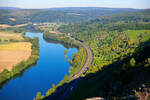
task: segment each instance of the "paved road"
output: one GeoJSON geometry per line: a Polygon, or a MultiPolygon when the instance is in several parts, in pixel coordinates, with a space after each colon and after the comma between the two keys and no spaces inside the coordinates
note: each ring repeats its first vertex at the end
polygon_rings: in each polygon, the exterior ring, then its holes
{"type": "Polygon", "coordinates": [[[83,66],[74,76],[73,74],[73,78],[70,83],[66,84],[60,88],[53,94],[45,99],[48,100],[56,100],[56,98],[59,100],[64,100],[73,90],[73,89],[77,87],[81,80],[82,80],[81,75],[86,73],[89,68],[89,67],[92,63],[93,59],[93,55],[92,51],[88,46],[81,42],[77,40],[74,40],[79,44],[85,49],[87,57],[83,66]],[[59,99],[58,97],[59,95],[59,99]]]}

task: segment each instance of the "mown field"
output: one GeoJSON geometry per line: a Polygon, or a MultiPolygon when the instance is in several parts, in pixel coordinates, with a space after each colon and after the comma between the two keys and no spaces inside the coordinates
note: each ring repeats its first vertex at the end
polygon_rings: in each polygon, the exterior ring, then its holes
{"type": "Polygon", "coordinates": [[[24,60],[27,60],[31,55],[31,43],[29,42],[17,42],[19,43],[14,43],[4,44],[0,45],[0,72],[1,72],[5,69],[9,70],[10,72],[13,67],[14,66],[20,62],[24,60]]]}
{"type": "MultiPolygon", "coordinates": [[[[12,26],[7,24],[0,24],[0,27],[3,28],[16,27],[20,27],[28,25],[26,24],[20,24],[12,26]]],[[[14,18],[13,20],[15,20],[14,18]]]]}
{"type": "Polygon", "coordinates": [[[13,67],[14,66],[20,62],[24,60],[27,60],[31,55],[31,48],[32,44],[29,42],[24,42],[25,38],[24,40],[23,34],[22,32],[18,33],[11,30],[6,29],[8,30],[6,31],[0,31],[0,72],[1,72],[5,69],[9,70],[7,71],[11,71],[11,70],[13,67]]]}

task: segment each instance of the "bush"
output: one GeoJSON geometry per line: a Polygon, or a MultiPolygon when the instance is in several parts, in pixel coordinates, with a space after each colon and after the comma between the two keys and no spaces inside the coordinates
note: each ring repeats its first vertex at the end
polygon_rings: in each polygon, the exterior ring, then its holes
{"type": "Polygon", "coordinates": [[[134,58],[131,58],[130,62],[130,66],[133,67],[136,65],[136,62],[134,58]]]}
{"type": "Polygon", "coordinates": [[[36,100],[41,100],[45,97],[41,95],[41,92],[37,92],[36,98],[33,99],[36,100]]]}
{"type": "MultiPolygon", "coordinates": [[[[19,63],[15,66],[13,68],[11,72],[10,72],[6,69],[2,70],[4,71],[0,73],[0,85],[5,82],[5,81],[10,79],[16,75],[22,73],[25,69],[29,67],[30,65],[35,64],[39,57],[39,39],[37,38],[33,38],[31,41],[33,42],[31,43],[35,45],[32,45],[32,51],[31,56],[27,61],[23,61],[19,63]]],[[[30,40],[29,38],[28,40],[30,40]]]]}

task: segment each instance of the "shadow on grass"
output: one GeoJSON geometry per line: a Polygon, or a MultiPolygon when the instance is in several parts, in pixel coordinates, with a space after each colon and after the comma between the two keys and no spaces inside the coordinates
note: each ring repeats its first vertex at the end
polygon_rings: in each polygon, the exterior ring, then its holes
{"type": "Polygon", "coordinates": [[[50,96],[45,98],[47,100],[63,100],[64,98],[67,100],[85,100],[86,98],[99,97],[106,98],[104,99],[111,100],[135,100],[139,99],[138,97],[146,95],[145,93],[150,93],[149,89],[150,87],[150,58],[149,61],[150,55],[150,40],[147,40],[149,41],[140,44],[136,49],[134,54],[130,56],[128,54],[124,59],[120,59],[112,64],[103,67],[102,70],[98,71],[98,72],[89,74],[82,78],[79,78],[70,82],[71,83],[66,83],[56,89],[56,92],[54,93],[50,96]],[[134,58],[136,62],[136,65],[132,67],[130,63],[131,58],[134,58]],[[144,94],[139,94],[139,93],[143,93],[144,94]]]}

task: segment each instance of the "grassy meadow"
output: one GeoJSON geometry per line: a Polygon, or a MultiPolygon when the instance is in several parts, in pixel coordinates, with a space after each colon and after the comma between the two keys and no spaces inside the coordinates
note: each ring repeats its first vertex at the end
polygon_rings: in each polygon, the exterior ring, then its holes
{"type": "Polygon", "coordinates": [[[149,32],[150,34],[150,30],[127,30],[129,31],[124,31],[124,33],[128,35],[130,39],[134,41],[138,40],[139,37],[141,37],[142,41],[145,41],[149,39],[150,35],[149,32]]]}

